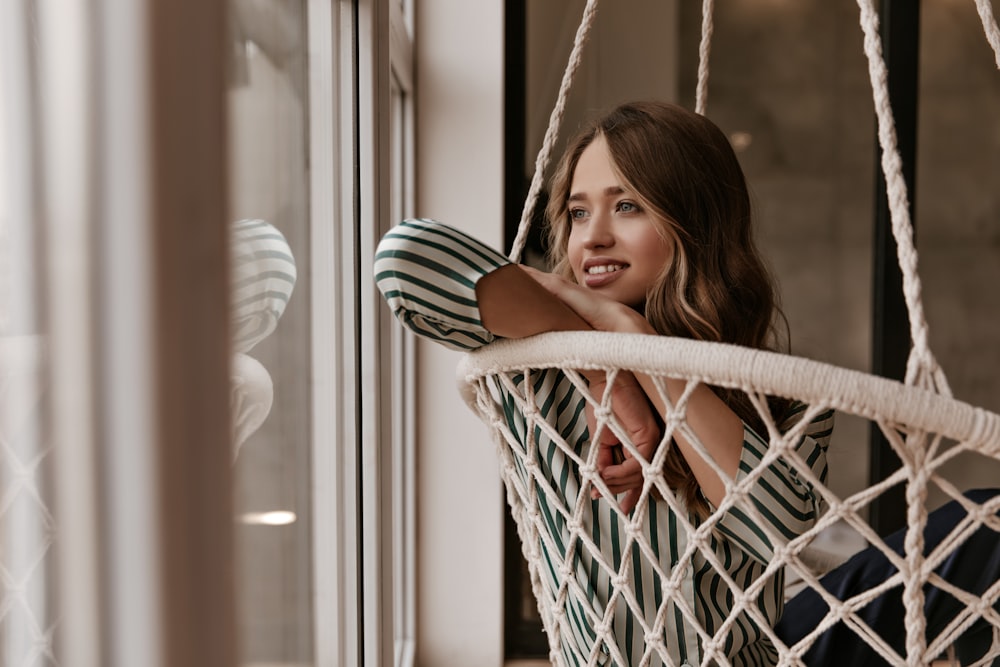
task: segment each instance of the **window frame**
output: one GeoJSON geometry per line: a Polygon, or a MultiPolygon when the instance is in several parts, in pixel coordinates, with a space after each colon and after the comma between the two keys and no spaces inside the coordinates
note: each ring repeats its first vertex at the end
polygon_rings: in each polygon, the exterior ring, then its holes
{"type": "MultiPolygon", "coordinates": [[[[42,113],[12,120],[7,127],[24,124],[37,144],[13,146],[32,168],[24,171],[31,193],[67,195],[17,199],[26,221],[46,228],[51,260],[37,271],[54,271],[40,289],[49,331],[48,383],[59,393],[52,400],[55,487],[59,488],[59,649],[83,664],[174,664],[237,665],[231,459],[225,443],[230,431],[227,297],[229,293],[225,123],[225,7],[186,0],[166,3],[99,0],[94,12],[70,22],[47,4],[40,6],[42,72],[36,85],[24,75],[18,84],[42,113]]],[[[399,0],[306,0],[308,47],[310,290],[312,514],[314,664],[324,666],[414,663],[413,341],[384,323],[387,314],[372,279],[373,249],[395,215],[413,209],[413,35],[399,0]],[[388,400],[373,381],[385,367],[394,379],[388,400]],[[397,456],[380,444],[393,431],[399,439],[397,456]],[[388,351],[373,343],[387,330],[395,337],[388,351]],[[393,80],[403,95],[395,111],[389,103],[393,80]],[[394,207],[389,195],[393,172],[400,187],[394,207]],[[395,151],[391,121],[397,112],[395,151]]],[[[28,24],[15,1],[0,16],[19,19],[1,28],[22,31],[28,24]]]]}
{"type": "Polygon", "coordinates": [[[397,216],[410,213],[413,203],[413,36],[398,0],[308,0],[310,135],[310,222],[312,243],[313,454],[314,624],[333,631],[314,632],[316,665],[414,665],[415,656],[415,570],[413,341],[389,323],[372,275],[375,246],[397,216]],[[393,84],[402,92],[401,105],[394,109],[391,93],[393,84]]]}

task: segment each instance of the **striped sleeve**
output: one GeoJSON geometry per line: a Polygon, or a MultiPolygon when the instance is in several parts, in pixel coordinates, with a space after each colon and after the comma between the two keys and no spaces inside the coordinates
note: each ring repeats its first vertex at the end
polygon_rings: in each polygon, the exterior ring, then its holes
{"type": "Polygon", "coordinates": [[[375,281],[393,313],[402,324],[417,334],[457,350],[472,350],[490,342],[495,338],[482,324],[474,287],[479,279],[509,262],[504,256],[455,228],[430,220],[406,220],[384,236],[377,249],[374,263],[375,281]]]}
{"type": "MultiPolygon", "coordinates": [[[[751,489],[748,498],[770,530],[765,532],[756,516],[737,505],[729,510],[720,520],[718,527],[720,533],[737,544],[756,560],[766,565],[773,555],[774,547],[768,535],[769,531],[784,543],[796,537],[812,527],[826,509],[825,499],[797,471],[795,466],[782,456],[768,465],[751,489]]],[[[821,482],[825,482],[827,471],[826,454],[835,416],[832,409],[818,413],[806,428],[804,435],[794,447],[797,455],[821,482]]],[[[736,478],[738,482],[760,467],[769,443],[749,427],[744,426],[744,441],[739,470],[736,478]]],[[[785,431],[802,416],[807,406],[796,405],[792,416],[782,426],[785,431]]]]}

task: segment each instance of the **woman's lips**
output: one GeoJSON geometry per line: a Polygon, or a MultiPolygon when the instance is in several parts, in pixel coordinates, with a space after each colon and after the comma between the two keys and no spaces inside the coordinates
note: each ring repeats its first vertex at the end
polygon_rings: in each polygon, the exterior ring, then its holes
{"type": "Polygon", "coordinates": [[[583,275],[585,287],[594,288],[600,287],[608,284],[618,279],[624,272],[627,268],[627,265],[615,262],[592,262],[585,265],[583,275]],[[588,272],[591,268],[597,266],[616,267],[612,270],[607,270],[597,273],[592,273],[588,272]]]}

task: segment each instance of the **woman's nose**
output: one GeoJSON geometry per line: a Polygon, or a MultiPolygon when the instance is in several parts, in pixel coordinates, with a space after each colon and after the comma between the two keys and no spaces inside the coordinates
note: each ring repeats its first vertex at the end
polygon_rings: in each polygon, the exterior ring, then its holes
{"type": "Polygon", "coordinates": [[[594,212],[589,223],[586,227],[586,235],[583,241],[587,247],[594,248],[602,248],[614,245],[614,237],[611,223],[610,216],[605,213],[599,212],[594,212]]]}

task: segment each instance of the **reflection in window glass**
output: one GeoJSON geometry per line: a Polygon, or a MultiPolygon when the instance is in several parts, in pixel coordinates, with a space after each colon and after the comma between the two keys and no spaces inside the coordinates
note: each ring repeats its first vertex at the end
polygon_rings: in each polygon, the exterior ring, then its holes
{"type": "Polygon", "coordinates": [[[310,399],[308,178],[305,6],[301,0],[231,0],[229,103],[233,284],[235,466],[239,609],[243,662],[250,665],[295,665],[312,663],[310,468],[310,399]]]}

